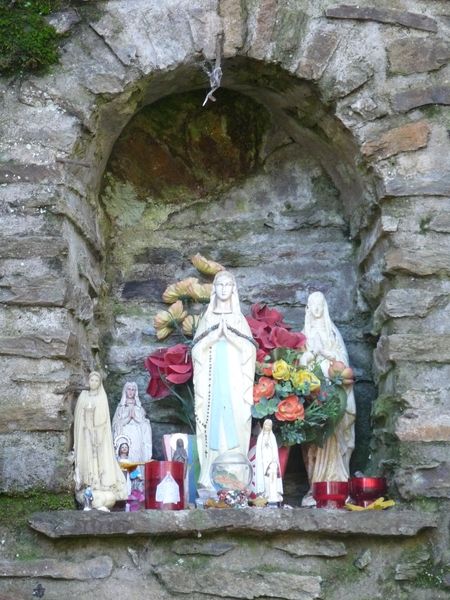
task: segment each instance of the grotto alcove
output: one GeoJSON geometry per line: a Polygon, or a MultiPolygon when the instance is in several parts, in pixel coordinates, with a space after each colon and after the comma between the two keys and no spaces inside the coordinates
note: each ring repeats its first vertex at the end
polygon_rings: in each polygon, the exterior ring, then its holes
{"type": "MultiPolygon", "coordinates": [[[[104,216],[103,224],[106,252],[104,263],[108,292],[100,301],[97,312],[111,410],[115,409],[125,380],[135,380],[152,423],[156,457],[161,457],[161,434],[181,430],[175,414],[175,403],[165,400],[154,402],[144,393],[149,379],[143,363],[146,356],[156,347],[152,319],[162,305],[161,294],[169,283],[196,274],[188,258],[197,252],[219,261],[236,274],[243,311],[248,314],[251,303],[262,302],[281,310],[295,330],[303,326],[305,303],[310,292],[320,290],[326,295],[332,316],[344,337],[357,378],[355,389],[357,402],[356,447],[352,463],[353,470],[365,470],[369,459],[370,410],[376,391],[372,375],[373,342],[369,335],[369,310],[362,296],[358,255],[361,231],[369,225],[375,210],[370,177],[365,171],[351,136],[333,116],[333,107],[322,99],[313,85],[292,77],[278,67],[252,60],[234,59],[224,63],[223,87],[215,93],[216,102],[202,106],[206,93],[203,72],[197,67],[170,73],[167,81],[151,82],[136,111],[114,142],[104,174],[99,199],[104,216]]],[[[289,470],[296,471],[301,452],[292,452],[289,470]]]]}

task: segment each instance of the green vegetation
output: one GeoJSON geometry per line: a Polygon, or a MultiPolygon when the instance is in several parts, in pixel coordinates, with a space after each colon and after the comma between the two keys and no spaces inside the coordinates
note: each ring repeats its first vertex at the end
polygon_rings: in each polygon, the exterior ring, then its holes
{"type": "Polygon", "coordinates": [[[24,71],[39,71],[58,61],[58,42],[59,36],[54,28],[47,24],[44,17],[61,6],[61,0],[0,0],[0,74],[7,74],[24,71]]]}
{"type": "Polygon", "coordinates": [[[31,491],[19,496],[0,495],[0,526],[7,526],[13,524],[16,529],[25,526],[30,515],[35,512],[69,509],[75,509],[75,502],[73,494],[52,494],[48,492],[40,491],[31,491]]]}

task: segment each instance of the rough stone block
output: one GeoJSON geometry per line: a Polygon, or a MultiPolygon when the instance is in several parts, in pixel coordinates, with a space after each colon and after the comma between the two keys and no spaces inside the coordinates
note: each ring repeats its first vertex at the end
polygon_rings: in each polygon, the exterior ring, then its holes
{"type": "Polygon", "coordinates": [[[375,21],[383,23],[396,25],[428,31],[437,32],[437,23],[435,19],[422,14],[414,13],[407,11],[385,8],[379,8],[367,6],[351,5],[341,5],[334,7],[325,10],[326,16],[330,18],[364,20],[375,21]]]}
{"type": "Polygon", "coordinates": [[[438,303],[440,295],[429,291],[412,288],[405,288],[403,289],[395,289],[389,290],[382,302],[376,310],[373,317],[373,331],[379,333],[384,322],[392,318],[415,317],[425,317],[434,306],[438,303]]]}
{"type": "Polygon", "coordinates": [[[317,577],[284,572],[271,572],[259,570],[230,570],[218,567],[205,567],[200,570],[181,569],[178,565],[156,567],[154,571],[159,580],[173,593],[187,593],[192,595],[207,594],[212,588],[216,596],[249,599],[271,596],[276,593],[276,598],[290,600],[313,600],[321,598],[321,578],[317,577]]]}
{"type": "Polygon", "coordinates": [[[438,335],[393,334],[381,337],[377,347],[377,353],[379,352],[386,361],[403,361],[425,363],[435,362],[436,363],[446,363],[450,362],[450,334],[438,335]]]}
{"type": "Polygon", "coordinates": [[[365,232],[358,255],[358,260],[360,264],[365,261],[372,250],[377,243],[384,234],[397,231],[398,225],[398,219],[388,215],[384,215],[379,219],[378,219],[373,227],[369,231],[365,232]]]}
{"type": "Polygon", "coordinates": [[[364,143],[361,148],[362,153],[366,156],[374,156],[378,159],[384,159],[402,152],[413,151],[426,146],[428,142],[430,131],[430,127],[426,121],[420,121],[412,123],[386,131],[377,138],[364,143]]]}
{"type": "Polygon", "coordinates": [[[237,546],[233,543],[217,542],[194,542],[190,539],[181,539],[176,541],[172,544],[171,549],[175,554],[182,555],[194,555],[217,556],[222,556],[237,546]]]}
{"type": "Polygon", "coordinates": [[[417,552],[415,556],[415,560],[407,563],[400,563],[396,565],[395,570],[395,574],[394,578],[398,581],[411,581],[416,579],[418,571],[421,571],[424,566],[430,559],[430,553],[426,550],[422,550],[417,552]]]}
{"type": "Polygon", "coordinates": [[[66,370],[66,380],[59,383],[59,391],[58,385],[41,382],[25,382],[11,383],[8,387],[8,392],[5,396],[2,408],[7,418],[0,420],[0,433],[19,431],[67,431],[72,423],[72,417],[69,399],[64,397],[61,392],[69,381],[69,374],[66,370]]]}
{"type": "Polygon", "coordinates": [[[391,73],[407,75],[415,73],[426,72],[438,69],[447,64],[450,58],[450,44],[446,41],[440,38],[411,38],[409,37],[396,40],[389,45],[387,49],[389,64],[389,69],[391,73]]]}
{"type": "Polygon", "coordinates": [[[450,86],[444,85],[436,85],[436,86],[413,88],[397,93],[392,96],[392,106],[395,111],[400,112],[407,112],[415,108],[432,104],[449,105],[450,103],[450,86]]]}
{"type": "Polygon", "coordinates": [[[4,258],[8,259],[15,258],[33,258],[36,256],[49,258],[54,257],[59,257],[68,253],[67,244],[63,238],[56,236],[40,236],[29,235],[25,236],[0,236],[0,258],[4,258]]]}
{"type": "Polygon", "coordinates": [[[400,446],[400,460],[401,466],[397,470],[394,477],[394,483],[403,499],[408,500],[420,497],[431,498],[450,498],[450,463],[448,449],[448,444],[444,443],[429,442],[425,443],[403,442],[400,446]]]}
{"type": "Polygon", "coordinates": [[[59,434],[55,432],[15,432],[0,435],[0,471],[2,475],[0,482],[0,492],[10,493],[15,492],[22,492],[33,489],[45,489],[50,492],[59,492],[72,490],[74,486],[73,479],[73,470],[68,454],[69,450],[66,432],[59,434]]]}
{"type": "Polygon", "coordinates": [[[237,511],[233,509],[211,510],[193,510],[177,511],[175,515],[169,511],[147,511],[143,512],[104,514],[97,511],[62,511],[33,514],[29,521],[31,527],[51,538],[66,538],[92,536],[122,536],[159,535],[166,536],[183,534],[187,535],[225,530],[229,532],[258,534],[262,536],[301,533],[327,534],[328,536],[343,535],[393,536],[404,537],[413,536],[424,529],[437,527],[437,515],[404,510],[383,512],[373,511],[369,513],[347,513],[339,510],[319,511],[297,508],[287,511],[275,511],[271,509],[263,509],[257,510],[249,508],[237,511]]]}
{"type": "Polygon", "coordinates": [[[0,184],[6,183],[7,184],[22,182],[41,184],[47,183],[52,184],[56,182],[61,183],[62,175],[62,171],[58,165],[50,166],[38,164],[22,164],[11,161],[0,166],[0,184]]]}
{"type": "Polygon", "coordinates": [[[249,51],[249,55],[257,59],[262,59],[266,56],[272,37],[274,26],[274,19],[273,17],[276,13],[278,5],[278,0],[262,0],[258,3],[258,7],[256,10],[256,15],[253,17],[254,21],[254,25],[250,33],[251,41],[250,40],[251,46],[249,51]]]}
{"type": "Polygon", "coordinates": [[[330,540],[319,540],[303,540],[296,542],[290,542],[282,541],[274,543],[273,547],[281,550],[292,556],[299,557],[311,556],[332,557],[338,557],[347,555],[347,549],[344,543],[330,540]]]}
{"type": "Polygon", "coordinates": [[[91,580],[102,579],[110,576],[113,568],[113,560],[108,556],[98,556],[89,560],[73,562],[49,558],[24,561],[0,561],[0,577],[24,577],[37,578],[42,577],[54,579],[73,580],[91,580]]]}
{"type": "Polygon", "coordinates": [[[0,337],[0,355],[12,355],[37,359],[41,358],[68,359],[74,358],[77,354],[77,337],[72,331],[54,331],[40,334],[5,337],[0,337]]]}
{"type": "Polygon", "coordinates": [[[321,24],[320,26],[310,32],[305,43],[305,48],[296,71],[296,75],[305,79],[317,81],[322,75],[329,61],[333,55],[339,43],[339,35],[335,29],[330,27],[325,24],[321,24]]]}
{"type": "Polygon", "coordinates": [[[244,43],[244,21],[243,8],[240,0],[221,0],[219,3],[219,13],[222,19],[224,39],[223,46],[223,54],[225,58],[236,55],[236,50],[242,47],[244,43]]]}
{"type": "Polygon", "coordinates": [[[387,250],[385,257],[385,268],[387,273],[402,272],[406,272],[417,275],[424,276],[436,274],[446,274],[450,273],[450,255],[447,248],[447,244],[436,245],[431,243],[428,243],[422,247],[417,247],[415,240],[411,240],[410,243],[406,243],[400,248],[391,248],[387,250]]]}
{"type": "Polygon", "coordinates": [[[0,302],[7,304],[34,306],[55,306],[62,307],[65,301],[67,292],[67,285],[64,279],[54,276],[35,277],[31,278],[11,275],[0,278],[0,302]]]}
{"type": "Polygon", "coordinates": [[[450,440],[450,390],[446,389],[436,390],[425,389],[423,390],[408,390],[401,395],[401,399],[405,406],[405,408],[397,419],[395,426],[395,435],[403,442],[432,442],[441,441],[446,442],[450,440]]]}

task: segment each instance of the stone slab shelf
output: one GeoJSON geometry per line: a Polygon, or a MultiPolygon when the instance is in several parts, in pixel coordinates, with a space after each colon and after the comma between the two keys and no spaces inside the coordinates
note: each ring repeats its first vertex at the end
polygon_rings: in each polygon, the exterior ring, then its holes
{"type": "Polygon", "coordinates": [[[298,508],[290,510],[264,509],[218,509],[174,511],[163,511],[149,510],[131,513],[119,512],[106,513],[99,511],[61,511],[34,513],[29,520],[29,525],[35,530],[51,538],[76,538],[97,536],[179,536],[225,532],[255,535],[266,535],[284,533],[311,533],[338,536],[352,536],[357,535],[387,537],[409,537],[417,535],[421,530],[438,527],[438,517],[434,514],[398,509],[383,511],[348,512],[339,510],[319,510],[298,508]]]}

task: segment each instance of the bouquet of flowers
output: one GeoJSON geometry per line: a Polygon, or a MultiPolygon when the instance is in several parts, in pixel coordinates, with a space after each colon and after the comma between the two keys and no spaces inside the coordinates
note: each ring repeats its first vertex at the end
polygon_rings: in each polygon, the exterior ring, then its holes
{"type": "Polygon", "coordinates": [[[348,397],[343,384],[352,384],[352,372],[344,365],[333,363],[328,378],[323,375],[320,364],[316,362],[307,366],[302,364],[302,356],[305,350],[307,340],[302,333],[289,331],[290,327],[284,322],[281,313],[264,305],[255,304],[251,309],[252,316],[248,318],[253,335],[259,346],[254,389],[254,405],[251,412],[255,419],[273,418],[273,431],[281,445],[290,445],[311,442],[321,446],[334,429],[344,414],[348,397]]]}
{"type": "MultiPolygon", "coordinates": [[[[302,364],[302,356],[305,352],[307,340],[303,333],[292,331],[280,312],[263,304],[254,304],[251,308],[251,314],[247,319],[254,338],[258,345],[252,414],[255,419],[272,418],[274,432],[280,445],[292,445],[300,443],[311,442],[321,445],[332,432],[345,412],[347,398],[344,386],[353,383],[351,369],[340,363],[332,364],[327,377],[323,376],[319,362],[306,366],[302,364]]],[[[156,315],[154,322],[157,340],[162,340],[177,332],[183,339],[183,343],[159,349],[150,354],[144,362],[150,376],[147,393],[155,400],[171,396],[177,398],[179,403],[178,417],[195,432],[193,377],[190,337],[194,337],[200,317],[201,305],[209,302],[212,283],[202,282],[193,276],[166,287],[162,300],[171,306],[156,315]]],[[[198,254],[191,258],[194,265],[203,276],[213,276],[225,267],[198,254]]]]}

